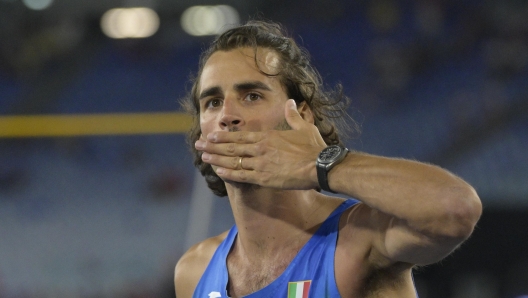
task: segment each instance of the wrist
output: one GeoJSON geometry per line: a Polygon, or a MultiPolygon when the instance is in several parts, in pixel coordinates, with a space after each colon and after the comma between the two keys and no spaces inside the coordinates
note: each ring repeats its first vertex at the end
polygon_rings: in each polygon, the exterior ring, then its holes
{"type": "Polygon", "coordinates": [[[316,161],[316,167],[318,184],[321,189],[329,192],[336,193],[330,189],[329,183],[328,174],[335,166],[343,161],[348,153],[348,149],[342,146],[332,145],[327,147],[320,152],[318,157],[316,161]]]}

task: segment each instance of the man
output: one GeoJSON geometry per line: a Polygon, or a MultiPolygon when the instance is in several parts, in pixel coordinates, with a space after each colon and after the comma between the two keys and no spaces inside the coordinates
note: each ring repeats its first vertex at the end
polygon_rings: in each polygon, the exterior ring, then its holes
{"type": "Polygon", "coordinates": [[[175,285],[177,298],[196,297],[416,297],[411,271],[414,266],[437,262],[450,253],[470,235],[481,213],[481,203],[473,188],[456,176],[436,166],[407,160],[381,157],[350,151],[341,146],[334,120],[340,94],[325,92],[316,71],[311,67],[306,53],[298,47],[292,39],[285,37],[278,25],[261,22],[252,22],[228,31],[218,38],[202,56],[199,72],[186,104],[195,117],[194,129],[189,136],[194,147],[195,161],[214,193],[229,198],[236,225],[229,231],[195,245],[179,260],[175,270],[175,285]],[[322,194],[320,189],[341,194],[358,200],[347,200],[322,194]]]}

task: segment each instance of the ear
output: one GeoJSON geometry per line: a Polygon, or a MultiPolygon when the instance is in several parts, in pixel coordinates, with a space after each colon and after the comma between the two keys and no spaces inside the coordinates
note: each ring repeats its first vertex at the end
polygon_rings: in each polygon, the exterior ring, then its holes
{"type": "Polygon", "coordinates": [[[304,101],[299,104],[297,109],[300,115],[303,119],[304,120],[312,124],[314,124],[314,117],[312,112],[311,109],[306,102],[307,101],[304,101]]]}

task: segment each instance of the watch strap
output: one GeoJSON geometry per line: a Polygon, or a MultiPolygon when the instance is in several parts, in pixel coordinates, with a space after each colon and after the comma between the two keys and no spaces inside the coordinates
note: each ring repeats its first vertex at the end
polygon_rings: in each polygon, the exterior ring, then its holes
{"type": "Polygon", "coordinates": [[[319,185],[321,188],[323,190],[334,193],[330,188],[328,182],[328,172],[325,166],[321,165],[318,162],[316,166],[318,181],[319,185]]]}

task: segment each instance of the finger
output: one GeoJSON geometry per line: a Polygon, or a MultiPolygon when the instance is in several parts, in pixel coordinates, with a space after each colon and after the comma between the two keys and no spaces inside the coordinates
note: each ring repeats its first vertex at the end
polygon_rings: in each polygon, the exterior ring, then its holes
{"type": "Polygon", "coordinates": [[[235,170],[224,168],[218,168],[216,172],[217,172],[218,177],[219,176],[224,180],[238,182],[254,184],[258,184],[258,181],[259,173],[255,171],[245,170],[235,170]]]}
{"type": "Polygon", "coordinates": [[[233,132],[217,131],[219,132],[214,132],[207,135],[207,141],[218,143],[237,143],[241,144],[246,143],[256,143],[262,139],[262,133],[258,132],[240,131],[233,132]]]}
{"type": "Polygon", "coordinates": [[[228,156],[241,156],[243,157],[248,156],[255,156],[257,153],[257,148],[252,144],[223,143],[215,143],[204,141],[199,140],[195,142],[195,147],[197,150],[213,154],[228,156]]]}
{"type": "Polygon", "coordinates": [[[233,156],[225,156],[204,152],[202,155],[202,160],[207,163],[221,168],[236,170],[253,170],[252,164],[253,160],[247,157],[233,156]]]}
{"type": "Polygon", "coordinates": [[[293,99],[288,99],[285,106],[285,118],[288,124],[295,130],[299,130],[304,127],[305,123],[305,122],[299,113],[297,109],[297,105],[293,99]]]}

